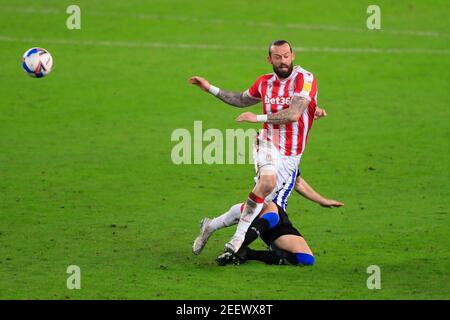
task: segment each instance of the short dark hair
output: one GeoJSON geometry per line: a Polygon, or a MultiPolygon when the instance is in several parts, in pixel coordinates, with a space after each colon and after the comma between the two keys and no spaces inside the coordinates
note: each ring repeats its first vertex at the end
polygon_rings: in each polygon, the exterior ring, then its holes
{"type": "Polygon", "coordinates": [[[286,44],[288,44],[291,52],[292,54],[292,48],[289,42],[285,40],[277,40],[273,41],[269,46],[268,51],[269,57],[271,54],[271,47],[274,46],[280,46],[286,44]]]}

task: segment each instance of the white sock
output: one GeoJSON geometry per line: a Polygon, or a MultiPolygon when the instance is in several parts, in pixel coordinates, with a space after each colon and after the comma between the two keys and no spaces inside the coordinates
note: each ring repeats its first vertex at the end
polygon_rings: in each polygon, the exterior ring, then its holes
{"type": "Polygon", "coordinates": [[[240,218],[241,214],[240,208],[244,204],[240,203],[232,206],[228,211],[221,215],[212,219],[212,220],[209,226],[213,232],[219,229],[231,226],[232,225],[237,224],[240,218]]]}
{"type": "Polygon", "coordinates": [[[238,224],[237,229],[234,236],[240,237],[244,237],[249,227],[254,219],[258,216],[262,209],[264,204],[264,199],[258,197],[251,192],[246,202],[238,224]]]}

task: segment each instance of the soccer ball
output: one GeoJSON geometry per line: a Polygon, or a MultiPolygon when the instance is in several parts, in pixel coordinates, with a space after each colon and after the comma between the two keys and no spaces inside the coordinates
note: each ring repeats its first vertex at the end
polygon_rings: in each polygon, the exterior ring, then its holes
{"type": "Polygon", "coordinates": [[[47,75],[51,72],[53,64],[53,59],[50,53],[46,50],[42,48],[35,47],[27,50],[23,56],[22,67],[26,73],[32,77],[40,78],[47,75]]]}

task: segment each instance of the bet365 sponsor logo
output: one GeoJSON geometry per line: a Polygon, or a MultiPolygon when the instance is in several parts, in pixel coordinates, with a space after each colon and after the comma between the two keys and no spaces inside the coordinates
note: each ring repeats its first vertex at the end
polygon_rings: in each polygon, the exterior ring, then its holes
{"type": "Polygon", "coordinates": [[[265,96],[264,98],[264,102],[265,104],[286,105],[284,104],[289,105],[291,104],[292,97],[271,97],[265,96]]]}

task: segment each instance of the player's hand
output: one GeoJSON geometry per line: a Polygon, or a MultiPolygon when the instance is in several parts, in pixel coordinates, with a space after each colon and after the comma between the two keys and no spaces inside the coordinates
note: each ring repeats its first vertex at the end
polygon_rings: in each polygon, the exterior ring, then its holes
{"type": "Polygon", "coordinates": [[[256,114],[255,114],[251,112],[244,112],[236,118],[236,121],[239,122],[249,122],[254,123],[258,122],[256,114]]]}
{"type": "Polygon", "coordinates": [[[201,77],[197,76],[194,76],[189,79],[189,83],[196,85],[203,90],[207,92],[209,91],[210,87],[210,83],[205,79],[201,77]]]}
{"type": "Polygon", "coordinates": [[[328,199],[321,203],[320,204],[322,207],[331,208],[344,206],[344,203],[334,200],[328,199]]]}
{"type": "Polygon", "coordinates": [[[319,118],[327,116],[326,110],[321,108],[317,107],[314,115],[314,120],[319,119],[319,118]]]}

